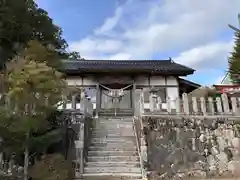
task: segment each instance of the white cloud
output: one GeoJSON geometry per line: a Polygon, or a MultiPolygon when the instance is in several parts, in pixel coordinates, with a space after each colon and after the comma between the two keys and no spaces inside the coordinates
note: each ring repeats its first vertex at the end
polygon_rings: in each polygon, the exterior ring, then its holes
{"type": "Polygon", "coordinates": [[[230,38],[221,38],[232,31],[226,25],[230,23],[237,24],[237,15],[240,5],[240,0],[231,0],[231,4],[228,0],[203,0],[199,1],[187,0],[158,0],[152,1],[130,0],[116,8],[114,16],[107,18],[100,27],[95,30],[91,35],[70,44],[70,48],[79,51],[83,57],[101,57],[105,59],[147,59],[157,54],[162,54],[169,52],[179,53],[174,60],[187,65],[192,66],[198,70],[205,69],[209,67],[223,68],[226,64],[228,52],[231,50],[232,42],[230,38]]]}
{"type": "Polygon", "coordinates": [[[87,57],[96,56],[103,56],[100,54],[107,53],[111,53],[118,52],[122,47],[122,42],[120,41],[108,39],[96,38],[92,37],[88,37],[88,38],[83,39],[80,41],[71,43],[69,47],[72,50],[81,52],[81,56],[86,58],[87,55],[87,57]]]}
{"type": "Polygon", "coordinates": [[[95,32],[97,34],[104,34],[108,32],[108,31],[113,29],[117,24],[121,17],[122,13],[122,7],[117,7],[116,12],[115,10],[115,15],[112,17],[107,18],[101,27],[96,29],[95,32]]]}
{"type": "Polygon", "coordinates": [[[227,65],[228,58],[228,54],[233,46],[233,41],[227,42],[223,42],[219,41],[221,42],[215,42],[211,43],[201,46],[195,47],[186,51],[182,52],[180,55],[172,59],[182,64],[184,64],[193,68],[200,69],[215,69],[220,68],[227,65]]]}

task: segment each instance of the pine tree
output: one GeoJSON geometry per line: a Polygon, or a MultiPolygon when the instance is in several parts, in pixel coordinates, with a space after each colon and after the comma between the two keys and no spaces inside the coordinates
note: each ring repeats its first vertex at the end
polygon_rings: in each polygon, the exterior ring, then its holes
{"type": "Polygon", "coordinates": [[[28,166],[31,152],[35,150],[35,153],[43,152],[57,137],[60,137],[61,132],[60,128],[55,131],[48,131],[51,127],[47,119],[52,112],[57,109],[56,104],[60,101],[65,89],[65,82],[62,78],[62,74],[53,68],[47,65],[48,60],[51,56],[42,55],[42,48],[35,42],[32,47],[9,62],[7,66],[7,71],[4,82],[6,83],[4,98],[6,103],[0,106],[0,137],[2,137],[8,152],[15,152],[13,153],[24,151],[24,180],[27,180],[28,176],[28,166]]]}
{"type": "Polygon", "coordinates": [[[233,83],[236,84],[240,84],[240,32],[236,32],[235,35],[235,44],[232,54],[231,52],[231,56],[229,58],[229,70],[230,76],[232,80],[233,83]]]}

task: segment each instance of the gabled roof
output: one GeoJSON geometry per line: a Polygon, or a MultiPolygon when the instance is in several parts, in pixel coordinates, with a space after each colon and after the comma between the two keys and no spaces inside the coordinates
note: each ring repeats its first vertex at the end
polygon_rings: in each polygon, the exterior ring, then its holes
{"type": "Polygon", "coordinates": [[[195,70],[191,68],[184,66],[174,62],[171,60],[67,60],[63,61],[63,68],[60,70],[68,75],[74,75],[88,73],[125,73],[125,72],[138,74],[141,73],[159,74],[166,75],[170,75],[187,76],[185,75],[193,74],[195,70]]]}

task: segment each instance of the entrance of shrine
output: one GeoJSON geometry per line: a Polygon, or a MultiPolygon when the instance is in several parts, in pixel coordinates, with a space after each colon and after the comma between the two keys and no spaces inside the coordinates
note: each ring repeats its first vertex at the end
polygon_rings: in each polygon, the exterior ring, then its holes
{"type": "Polygon", "coordinates": [[[133,96],[132,87],[134,85],[130,84],[121,84],[116,83],[112,84],[100,84],[101,104],[100,108],[103,109],[107,110],[111,110],[115,112],[115,115],[117,115],[117,111],[118,112],[126,110],[133,109],[132,96],[133,96]]]}

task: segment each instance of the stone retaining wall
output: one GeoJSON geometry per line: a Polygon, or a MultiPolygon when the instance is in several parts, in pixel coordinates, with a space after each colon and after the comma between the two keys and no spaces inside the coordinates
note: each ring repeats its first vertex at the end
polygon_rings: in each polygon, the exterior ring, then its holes
{"type": "Polygon", "coordinates": [[[153,118],[149,117],[144,119],[147,145],[148,145],[148,170],[152,173],[149,175],[155,179],[176,179],[183,178],[181,179],[208,178],[227,178],[240,177],[240,145],[239,126],[237,121],[230,121],[227,119],[215,119],[210,120],[206,119],[186,118],[181,119],[167,118],[153,118]]]}

